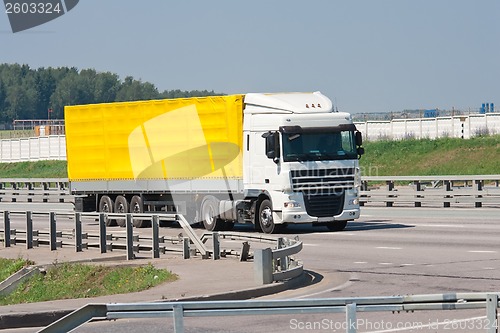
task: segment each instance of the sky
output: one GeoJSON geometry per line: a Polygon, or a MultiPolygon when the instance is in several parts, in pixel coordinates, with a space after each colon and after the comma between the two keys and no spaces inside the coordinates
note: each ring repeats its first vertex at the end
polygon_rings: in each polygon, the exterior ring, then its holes
{"type": "Polygon", "coordinates": [[[319,91],[328,96],[339,110],[352,113],[401,111],[407,109],[477,109],[485,102],[500,104],[500,0],[251,0],[187,0],[183,1],[137,0],[80,0],[76,7],[61,17],[23,32],[13,33],[4,9],[0,14],[0,63],[28,64],[31,68],[68,66],[80,69],[93,68],[100,72],[114,72],[122,79],[129,76],[153,83],[160,90],[209,90],[229,94],[257,92],[319,91]]]}

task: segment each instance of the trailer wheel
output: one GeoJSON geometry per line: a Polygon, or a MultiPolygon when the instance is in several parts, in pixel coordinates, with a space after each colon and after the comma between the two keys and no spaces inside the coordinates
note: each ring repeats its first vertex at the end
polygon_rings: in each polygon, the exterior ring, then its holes
{"type": "Polygon", "coordinates": [[[329,222],[326,224],[327,228],[331,231],[340,231],[344,230],[348,222],[349,221],[335,221],[333,222],[329,222]]]}
{"type": "Polygon", "coordinates": [[[209,231],[215,231],[220,230],[223,226],[223,221],[219,217],[219,200],[212,196],[206,196],[203,200],[201,204],[201,216],[205,229],[209,231]]]}
{"type": "MultiPolygon", "coordinates": [[[[129,205],[127,199],[123,196],[119,195],[115,200],[114,207],[114,212],[117,213],[124,214],[129,212],[129,205]]],[[[125,227],[126,225],[126,218],[117,218],[116,221],[117,225],[121,227],[125,227]]]]}
{"type": "Polygon", "coordinates": [[[270,234],[278,232],[282,229],[282,225],[278,225],[274,223],[272,209],[272,204],[269,199],[265,199],[260,203],[258,211],[259,212],[257,217],[260,228],[264,233],[270,234]]]}
{"type": "MultiPolygon", "coordinates": [[[[109,213],[113,213],[114,204],[112,199],[109,196],[105,195],[101,197],[99,204],[99,212],[108,214],[109,213]]],[[[116,224],[116,220],[109,218],[106,215],[105,220],[105,225],[108,226],[115,226],[116,224]]]]}
{"type": "MultiPolygon", "coordinates": [[[[141,197],[137,195],[136,195],[134,196],[133,196],[130,202],[130,213],[135,214],[139,214],[144,212],[144,208],[143,201],[141,197]]],[[[142,220],[138,219],[134,219],[133,224],[133,226],[139,228],[148,227],[150,221],[142,220]]]]}

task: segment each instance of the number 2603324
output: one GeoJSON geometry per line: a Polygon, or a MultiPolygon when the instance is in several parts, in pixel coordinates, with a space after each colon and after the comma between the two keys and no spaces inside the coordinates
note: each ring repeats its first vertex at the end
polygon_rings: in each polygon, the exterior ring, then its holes
{"type": "Polygon", "coordinates": [[[52,3],[18,2],[6,2],[5,5],[5,12],[8,14],[58,14],[64,10],[61,7],[60,2],[54,4],[52,3]]]}

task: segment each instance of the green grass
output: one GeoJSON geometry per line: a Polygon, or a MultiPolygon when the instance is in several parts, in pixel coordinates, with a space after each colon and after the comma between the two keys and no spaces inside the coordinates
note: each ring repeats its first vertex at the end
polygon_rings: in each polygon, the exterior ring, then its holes
{"type": "Polygon", "coordinates": [[[369,176],[437,175],[467,175],[496,174],[500,173],[500,135],[480,137],[470,139],[446,138],[432,140],[428,139],[416,140],[415,139],[398,141],[382,141],[366,142],[364,146],[366,151],[360,162],[363,174],[369,176]]]}
{"type": "Polygon", "coordinates": [[[18,138],[33,137],[36,131],[32,130],[0,130],[0,139],[13,139],[18,138]]]}
{"type": "Polygon", "coordinates": [[[67,178],[67,161],[38,161],[36,162],[29,162],[7,163],[0,163],[0,178],[67,178]]]}
{"type": "Polygon", "coordinates": [[[22,284],[13,292],[6,296],[0,296],[0,305],[27,303],[64,299],[84,298],[141,291],[155,286],[165,282],[177,280],[177,276],[166,270],[156,268],[151,264],[136,267],[126,266],[110,266],[63,263],[59,263],[49,268],[45,274],[38,274],[22,284]]]}
{"type": "Polygon", "coordinates": [[[16,260],[10,259],[0,258],[0,281],[2,281],[6,279],[13,274],[20,270],[24,267],[33,264],[33,263],[27,260],[23,259],[14,259],[16,260]]]}

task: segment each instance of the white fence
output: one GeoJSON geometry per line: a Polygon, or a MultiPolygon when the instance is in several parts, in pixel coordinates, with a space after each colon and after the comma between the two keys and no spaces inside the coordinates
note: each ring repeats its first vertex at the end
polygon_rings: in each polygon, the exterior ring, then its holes
{"type": "Polygon", "coordinates": [[[66,141],[64,135],[54,135],[52,136],[46,136],[25,138],[13,139],[6,139],[0,140],[0,163],[6,163],[27,161],[50,160],[66,160],[66,141]]]}
{"type": "Polygon", "coordinates": [[[500,113],[490,113],[486,114],[478,114],[462,116],[455,116],[431,118],[403,119],[395,119],[388,121],[378,121],[356,122],[356,126],[363,134],[367,140],[394,139],[396,140],[410,138],[414,138],[418,139],[425,138],[433,139],[443,137],[469,138],[480,135],[487,135],[500,133],[500,113]]]}
{"type": "MultiPolygon", "coordinates": [[[[401,119],[394,119],[390,121],[378,121],[356,122],[356,126],[363,134],[365,139],[369,140],[392,139],[397,140],[409,138],[419,139],[424,138],[434,139],[444,137],[469,138],[480,135],[500,134],[500,113],[487,113],[462,116],[455,116],[431,118],[401,119]]],[[[46,160],[66,160],[66,143],[64,134],[38,137],[0,140],[0,163],[46,160]]]]}

